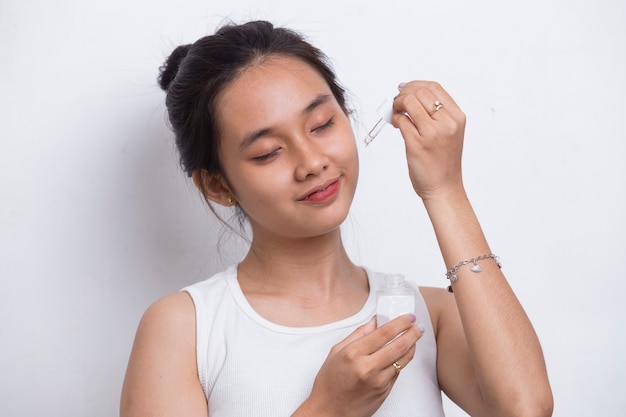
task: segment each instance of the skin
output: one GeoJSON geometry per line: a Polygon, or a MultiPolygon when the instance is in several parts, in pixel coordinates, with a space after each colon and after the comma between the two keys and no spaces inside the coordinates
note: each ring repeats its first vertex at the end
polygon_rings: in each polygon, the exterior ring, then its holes
{"type": "MultiPolygon", "coordinates": [[[[334,99],[323,79],[309,65],[289,57],[274,56],[245,70],[218,98],[218,120],[221,137],[220,159],[224,169],[222,177],[211,177],[200,171],[193,174],[194,182],[205,190],[207,198],[226,206],[233,197],[248,215],[253,233],[251,249],[239,266],[238,280],[249,302],[259,314],[279,324],[291,326],[315,326],[343,319],[360,310],[369,292],[365,271],[352,263],[344,250],[339,227],[346,217],[354,195],[358,174],[358,157],[349,119],[334,99]],[[323,200],[302,197],[330,184],[333,192],[321,193],[323,200]]],[[[438,348],[437,376],[444,392],[472,416],[550,416],[552,409],[552,397],[540,346],[529,321],[495,262],[483,261],[480,279],[467,275],[469,268],[459,268],[453,294],[441,289],[420,288],[430,312],[438,348]]],[[[405,142],[409,174],[416,194],[421,198],[433,224],[446,266],[490,251],[462,185],[461,164],[465,116],[445,90],[434,82],[415,81],[401,87],[394,103],[393,125],[401,130],[405,142]],[[429,116],[434,100],[439,99],[445,107],[429,116]]],[[[122,393],[121,416],[207,416],[207,404],[197,377],[195,358],[195,315],[192,300],[183,292],[160,299],[147,310],[139,326],[122,393]]],[[[378,409],[395,383],[394,360],[404,367],[413,358],[416,343],[422,334],[409,314],[377,328],[374,319],[359,328],[331,349],[317,376],[310,397],[294,412],[293,416],[370,416],[378,409]]]]}

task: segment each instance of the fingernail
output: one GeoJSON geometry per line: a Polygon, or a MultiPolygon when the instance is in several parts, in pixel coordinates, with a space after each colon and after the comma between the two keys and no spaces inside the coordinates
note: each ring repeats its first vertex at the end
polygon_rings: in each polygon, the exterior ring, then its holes
{"type": "Polygon", "coordinates": [[[425,332],[425,327],[422,323],[418,323],[417,326],[419,330],[423,333],[425,332]]]}
{"type": "Polygon", "coordinates": [[[413,314],[409,314],[408,317],[411,322],[415,322],[416,320],[416,316],[413,314]]]}
{"type": "Polygon", "coordinates": [[[405,87],[407,83],[405,82],[400,82],[398,85],[398,89],[401,89],[405,87]]]}

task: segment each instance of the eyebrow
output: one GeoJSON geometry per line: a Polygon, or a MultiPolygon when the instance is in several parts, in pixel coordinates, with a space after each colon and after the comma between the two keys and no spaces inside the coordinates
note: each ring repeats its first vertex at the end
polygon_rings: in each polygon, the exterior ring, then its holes
{"type": "MultiPolygon", "coordinates": [[[[273,132],[273,128],[264,128],[252,132],[246,135],[240,144],[240,149],[244,149],[252,144],[257,140],[262,137],[270,134],[273,132]]],[[[301,113],[304,117],[309,114],[322,105],[327,103],[331,101],[332,97],[330,94],[320,94],[315,98],[305,107],[301,113]]]]}

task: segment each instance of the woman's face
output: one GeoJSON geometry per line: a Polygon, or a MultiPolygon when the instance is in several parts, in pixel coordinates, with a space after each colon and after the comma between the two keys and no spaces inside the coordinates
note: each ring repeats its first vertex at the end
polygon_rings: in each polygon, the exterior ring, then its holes
{"type": "Polygon", "coordinates": [[[325,80],[309,65],[298,59],[282,56],[273,56],[247,69],[220,94],[216,103],[218,124],[220,133],[220,160],[230,190],[249,218],[255,237],[308,237],[320,235],[337,229],[347,216],[356,188],[358,173],[358,155],[350,121],[337,102],[325,80]]]}

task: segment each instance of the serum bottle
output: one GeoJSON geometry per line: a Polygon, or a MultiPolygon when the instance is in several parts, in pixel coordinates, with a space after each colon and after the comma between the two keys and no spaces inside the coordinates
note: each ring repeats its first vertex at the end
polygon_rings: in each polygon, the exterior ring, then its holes
{"type": "Polygon", "coordinates": [[[376,310],[377,326],[379,327],[391,320],[401,315],[410,313],[415,314],[415,291],[406,284],[403,275],[395,274],[386,276],[385,286],[377,291],[377,312],[376,310]]]}

